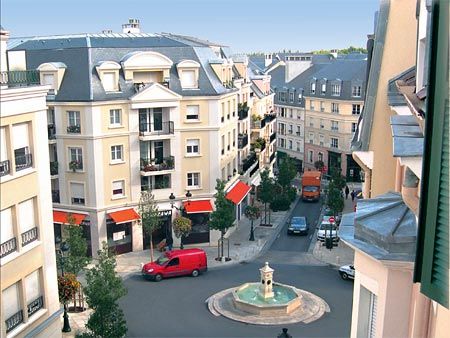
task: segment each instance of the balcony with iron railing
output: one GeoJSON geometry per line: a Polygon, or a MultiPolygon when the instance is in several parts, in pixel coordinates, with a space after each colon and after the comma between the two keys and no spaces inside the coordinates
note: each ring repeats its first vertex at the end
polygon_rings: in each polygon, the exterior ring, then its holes
{"type": "Polygon", "coordinates": [[[239,134],[238,137],[238,149],[242,149],[247,146],[248,142],[248,134],[239,134]]]}
{"type": "Polygon", "coordinates": [[[44,303],[43,296],[40,296],[34,300],[27,305],[27,309],[28,317],[30,317],[42,308],[44,307],[44,303]]]}
{"type": "Polygon", "coordinates": [[[275,152],[271,154],[270,157],[270,163],[271,163],[275,160],[276,156],[276,153],[275,152]]]}
{"type": "Polygon", "coordinates": [[[17,250],[17,241],[15,237],[1,243],[0,248],[0,258],[2,258],[8,255],[17,250]]]}
{"type": "Polygon", "coordinates": [[[150,175],[155,172],[165,171],[169,170],[173,170],[175,168],[174,161],[174,156],[167,156],[169,157],[164,157],[161,159],[149,158],[145,157],[140,159],[141,164],[140,165],[140,169],[144,174],[142,175],[146,176],[150,175]]]}
{"type": "Polygon", "coordinates": [[[252,117],[251,126],[252,129],[260,129],[264,128],[266,124],[266,120],[258,116],[253,115],[252,117]]]}
{"type": "Polygon", "coordinates": [[[10,162],[9,160],[5,160],[0,162],[0,177],[10,174],[10,162]]]}
{"type": "Polygon", "coordinates": [[[165,87],[170,88],[169,85],[169,81],[158,81],[160,82],[155,82],[143,83],[145,82],[135,83],[133,84],[135,92],[136,93],[140,92],[143,89],[148,85],[152,83],[157,83],[164,86],[165,87]]]}
{"type": "Polygon", "coordinates": [[[50,140],[52,140],[56,139],[56,128],[54,124],[48,124],[48,139],[50,140]]]}
{"type": "Polygon", "coordinates": [[[33,228],[21,234],[22,242],[22,247],[23,247],[38,239],[38,228],[36,227],[33,228]]]}
{"type": "Polygon", "coordinates": [[[238,116],[239,120],[242,120],[247,118],[248,116],[249,107],[247,106],[247,102],[242,103],[244,104],[239,103],[238,106],[238,116]]]}
{"type": "Polygon", "coordinates": [[[6,332],[7,333],[8,333],[18,326],[23,323],[24,319],[22,310],[20,310],[14,314],[10,317],[5,320],[6,332]]]}
{"type": "Polygon", "coordinates": [[[252,177],[258,172],[259,168],[259,159],[256,163],[258,164],[250,171],[249,176],[250,177],[252,177]]]}
{"type": "Polygon", "coordinates": [[[57,161],[51,161],[50,164],[50,175],[53,176],[58,175],[58,166],[59,166],[57,161]]]}
{"type": "Polygon", "coordinates": [[[275,132],[271,134],[270,137],[270,143],[272,143],[276,138],[276,132],[275,132]]]}
{"type": "Polygon", "coordinates": [[[174,122],[172,121],[168,121],[164,122],[158,123],[145,122],[141,122],[139,126],[140,137],[141,136],[154,136],[167,135],[174,134],[174,122]]]}
{"type": "Polygon", "coordinates": [[[21,71],[6,71],[0,73],[0,85],[6,85],[9,87],[20,87],[33,86],[40,85],[40,76],[39,71],[35,70],[25,70],[21,71]]]}
{"type": "Polygon", "coordinates": [[[18,171],[26,169],[32,167],[32,154],[26,154],[22,155],[16,155],[15,158],[15,170],[18,171]]]}
{"type": "Polygon", "coordinates": [[[257,162],[257,158],[255,153],[253,152],[246,157],[248,158],[243,159],[242,168],[242,173],[244,173],[250,168],[257,162]]]}
{"type": "Polygon", "coordinates": [[[67,126],[67,133],[72,134],[80,134],[81,132],[81,126],[79,125],[69,125],[71,126],[67,126]]]}

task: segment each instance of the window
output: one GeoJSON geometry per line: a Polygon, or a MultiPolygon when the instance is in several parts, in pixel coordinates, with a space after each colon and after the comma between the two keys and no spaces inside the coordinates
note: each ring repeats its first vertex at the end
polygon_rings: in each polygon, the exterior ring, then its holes
{"type": "Polygon", "coordinates": [[[337,103],[332,103],[332,113],[339,113],[339,104],[337,103]]]}
{"type": "Polygon", "coordinates": [[[288,129],[288,133],[291,134],[293,134],[293,126],[291,124],[287,127],[290,127],[288,129]]]}
{"type": "Polygon", "coordinates": [[[186,108],[186,120],[190,121],[195,120],[199,121],[199,105],[187,105],[186,108]]]}
{"type": "Polygon", "coordinates": [[[226,169],[224,166],[221,170],[221,176],[223,181],[225,181],[227,179],[226,174],[226,169]]]}
{"type": "Polygon", "coordinates": [[[361,86],[352,86],[352,96],[355,97],[361,97],[361,86]]]}
{"type": "Polygon", "coordinates": [[[25,278],[25,290],[27,309],[28,315],[29,317],[34,314],[43,307],[43,299],[41,291],[40,281],[39,270],[36,270],[25,278]]]}
{"type": "Polygon", "coordinates": [[[286,117],[286,110],[283,106],[281,109],[281,117],[286,117]]]}
{"type": "Polygon", "coordinates": [[[355,115],[359,115],[361,111],[361,105],[359,104],[352,104],[352,114],[355,115]]]}
{"type": "Polygon", "coordinates": [[[312,144],[314,143],[314,133],[309,133],[309,143],[312,144]]]}
{"type": "Polygon", "coordinates": [[[124,180],[120,180],[116,181],[113,181],[112,184],[112,191],[113,197],[117,197],[124,196],[124,187],[125,183],[124,180]]]}
{"type": "Polygon", "coordinates": [[[298,102],[301,102],[302,100],[302,96],[303,98],[302,93],[299,93],[298,96],[298,102]]]}
{"type": "Polygon", "coordinates": [[[221,154],[224,155],[225,151],[225,135],[222,135],[221,140],[221,154]]]}
{"type": "Polygon", "coordinates": [[[180,263],[179,258],[173,258],[172,261],[171,259],[167,265],[168,266],[178,266],[180,263]]]}
{"type": "Polygon", "coordinates": [[[339,145],[338,140],[337,138],[331,138],[331,147],[334,148],[338,148],[339,145]]]}
{"type": "Polygon", "coordinates": [[[103,73],[102,82],[102,83],[106,93],[107,92],[116,91],[117,89],[116,83],[117,85],[116,77],[116,73],[114,72],[105,72],[103,73]]]}
{"type": "Polygon", "coordinates": [[[352,125],[351,129],[353,133],[356,132],[357,124],[358,123],[352,123],[352,125]]]}
{"type": "Polygon", "coordinates": [[[279,147],[281,148],[285,148],[285,139],[281,138],[280,138],[278,142],[279,143],[279,147]]]}
{"type": "Polygon", "coordinates": [[[80,123],[80,112],[78,111],[67,111],[68,119],[67,133],[79,133],[81,132],[80,123]]]}
{"type": "Polygon", "coordinates": [[[227,120],[231,120],[230,119],[231,106],[230,101],[227,101],[227,120]]]}
{"type": "Polygon", "coordinates": [[[187,186],[193,188],[199,188],[200,186],[200,173],[188,173],[187,176],[187,186]]]}
{"type": "Polygon", "coordinates": [[[79,170],[83,170],[83,169],[82,148],[69,148],[69,169],[73,171],[79,170]]]}
{"type": "Polygon", "coordinates": [[[311,83],[310,92],[311,94],[315,94],[316,89],[316,85],[315,83],[311,83]]]}
{"type": "Polygon", "coordinates": [[[5,319],[6,329],[7,334],[9,332],[22,323],[24,319],[22,309],[20,298],[19,287],[19,283],[16,283],[2,291],[2,296],[3,318],[5,319]]]}
{"type": "Polygon", "coordinates": [[[111,161],[115,162],[122,161],[123,161],[123,146],[121,145],[114,145],[116,146],[111,146],[111,161]]]}
{"type": "Polygon", "coordinates": [[[55,87],[55,83],[54,78],[55,78],[54,74],[46,74],[44,73],[42,78],[43,80],[43,85],[49,85],[51,87],[50,91],[54,91],[55,87]]]}
{"type": "Polygon", "coordinates": [[[28,168],[32,166],[32,158],[30,152],[29,134],[29,130],[28,123],[23,123],[19,124],[13,125],[12,135],[13,139],[14,154],[16,171],[22,170],[28,168]]]}
{"type": "Polygon", "coordinates": [[[221,122],[223,123],[225,119],[225,104],[223,101],[221,104],[221,122]]]}
{"type": "Polygon", "coordinates": [[[326,93],[326,83],[322,83],[321,88],[321,95],[327,94],[326,93]]]}
{"type": "Polygon", "coordinates": [[[301,136],[301,126],[297,125],[297,129],[296,134],[297,136],[301,136]]]}
{"type": "Polygon", "coordinates": [[[338,121],[331,121],[331,130],[333,131],[337,131],[339,130],[338,121]]]}
{"type": "MultiPolygon", "coordinates": [[[[22,235],[27,232],[35,228],[36,228],[36,223],[34,209],[35,211],[34,203],[34,199],[29,199],[19,204],[18,210],[19,214],[20,226],[20,231],[22,235]]],[[[22,246],[23,246],[37,239],[37,233],[38,232],[34,231],[32,238],[28,238],[29,240],[25,241],[22,237],[22,246]]]]}
{"type": "Polygon", "coordinates": [[[332,84],[331,87],[332,96],[340,96],[341,87],[340,84],[332,84]]]}
{"type": "Polygon", "coordinates": [[[198,87],[196,79],[196,75],[194,70],[182,70],[181,73],[181,85],[183,89],[192,88],[196,88],[198,87]]]}
{"type": "Polygon", "coordinates": [[[309,163],[313,163],[314,157],[313,159],[314,155],[314,152],[311,150],[309,150],[308,153],[308,161],[309,163]]]}
{"type": "Polygon", "coordinates": [[[314,111],[314,101],[312,100],[310,100],[310,110],[314,111]]]}
{"type": "Polygon", "coordinates": [[[17,244],[16,240],[9,241],[15,238],[13,222],[12,215],[12,208],[6,208],[8,209],[1,210],[0,214],[1,218],[0,217],[1,224],[0,229],[1,231],[0,236],[1,234],[0,240],[1,244],[8,242],[10,243],[2,248],[1,255],[3,257],[13,252],[17,249],[17,244]]]}
{"type": "Polygon", "coordinates": [[[322,101],[320,101],[320,111],[323,112],[325,111],[324,102],[322,101]]]}
{"type": "Polygon", "coordinates": [[[293,144],[292,140],[290,140],[288,141],[289,147],[289,149],[292,150],[293,144]]]}
{"type": "Polygon", "coordinates": [[[234,148],[236,145],[236,129],[233,129],[233,140],[232,142],[234,148]]]}
{"type": "Polygon", "coordinates": [[[228,152],[230,150],[231,140],[231,132],[228,132],[228,141],[227,148],[228,152]]]}
{"type": "Polygon", "coordinates": [[[120,109],[111,109],[110,112],[110,126],[120,126],[121,124],[121,116],[122,110],[120,109]]]}
{"type": "Polygon", "coordinates": [[[79,183],[75,183],[71,182],[70,184],[71,198],[71,203],[74,204],[83,205],[85,204],[84,185],[85,184],[79,183]]]}
{"type": "Polygon", "coordinates": [[[324,146],[324,135],[320,134],[319,135],[319,144],[320,146],[324,146]]]}
{"type": "Polygon", "coordinates": [[[188,139],[186,142],[186,151],[188,155],[199,155],[199,139],[188,139]]]}
{"type": "Polygon", "coordinates": [[[284,92],[280,92],[279,95],[279,100],[283,102],[285,101],[285,97],[286,93],[284,92]]]}
{"type": "Polygon", "coordinates": [[[290,102],[292,102],[293,104],[294,100],[294,93],[289,93],[290,102]]]}
{"type": "Polygon", "coordinates": [[[293,118],[293,111],[290,107],[289,109],[289,117],[292,118],[293,118]]]}
{"type": "Polygon", "coordinates": [[[324,162],[323,161],[323,153],[322,152],[318,152],[318,161],[324,162]]]}
{"type": "Polygon", "coordinates": [[[314,119],[311,117],[309,120],[309,125],[310,127],[314,127],[314,119]]]}
{"type": "Polygon", "coordinates": [[[320,128],[323,129],[324,129],[324,122],[321,118],[320,123],[320,128]]]}

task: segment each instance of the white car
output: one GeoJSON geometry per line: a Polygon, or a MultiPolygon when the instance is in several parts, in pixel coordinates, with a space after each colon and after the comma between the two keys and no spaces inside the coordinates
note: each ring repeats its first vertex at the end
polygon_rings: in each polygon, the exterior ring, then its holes
{"type": "Polygon", "coordinates": [[[334,242],[338,242],[339,240],[337,228],[335,224],[331,224],[327,221],[322,221],[321,225],[318,227],[317,236],[317,240],[323,242],[325,241],[325,237],[329,238],[331,237],[333,241],[334,242]],[[330,234],[331,231],[331,236],[330,234]]]}
{"type": "Polygon", "coordinates": [[[355,274],[355,270],[353,265],[344,265],[339,268],[339,273],[341,276],[341,278],[345,280],[350,279],[354,279],[355,274]]]}

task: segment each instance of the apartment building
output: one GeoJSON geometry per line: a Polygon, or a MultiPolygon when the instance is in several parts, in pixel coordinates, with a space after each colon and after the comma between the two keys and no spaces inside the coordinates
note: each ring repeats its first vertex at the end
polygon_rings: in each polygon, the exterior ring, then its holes
{"type": "Polygon", "coordinates": [[[352,318],[351,337],[442,337],[448,335],[450,328],[449,294],[448,151],[449,82],[448,25],[449,2],[423,0],[416,3],[405,1],[383,1],[380,7],[373,45],[368,86],[366,104],[352,145],[356,151],[352,154],[365,171],[364,195],[370,198],[358,201],[354,226],[340,232],[341,238],[355,250],[355,276],[352,318]]]}
{"type": "Polygon", "coordinates": [[[284,59],[270,65],[268,71],[276,79],[272,82],[276,90],[276,104],[279,121],[280,136],[278,141],[279,151],[297,159],[298,166],[302,169],[314,169],[317,161],[321,161],[324,165],[326,171],[332,168],[338,168],[348,180],[360,181],[359,167],[352,158],[350,151],[350,141],[356,129],[358,117],[363,109],[367,55],[361,54],[337,55],[316,55],[300,53],[285,55],[284,59]]]}
{"type": "Polygon", "coordinates": [[[52,218],[52,203],[51,199],[49,157],[47,135],[41,132],[47,128],[46,97],[49,86],[40,86],[39,73],[35,70],[26,70],[18,71],[13,67],[8,69],[5,54],[9,33],[2,28],[0,32],[2,54],[1,58],[0,131],[1,142],[0,157],[0,188],[1,242],[0,265],[1,287],[0,302],[1,306],[0,337],[61,337],[60,306],[58,297],[57,276],[52,218]]]}
{"type": "MultiPolygon", "coordinates": [[[[55,232],[57,236],[62,235],[68,212],[74,215],[77,223],[84,227],[91,251],[94,255],[104,240],[119,253],[146,248],[150,241],[142,230],[136,210],[141,191],[151,189],[158,204],[163,224],[153,235],[156,242],[172,235],[171,220],[181,212],[193,220],[193,229],[183,244],[215,244],[219,236],[218,231],[209,231],[207,221],[213,209],[216,178],[227,181],[226,191],[231,193],[238,183],[247,184],[249,177],[258,173],[242,170],[246,156],[250,156],[249,145],[242,144],[242,134],[250,133],[249,117],[238,113],[246,101],[251,110],[251,83],[247,70],[246,56],[232,54],[228,47],[191,37],[168,34],[148,34],[139,32],[139,24],[133,21],[133,32],[111,33],[40,37],[25,41],[8,51],[10,59],[20,60],[25,55],[28,63],[17,66],[40,70],[41,82],[52,86],[47,99],[49,122],[49,143],[53,172],[52,185],[55,232]]],[[[246,202],[248,189],[236,202],[238,220],[243,210],[239,205],[246,202]]]]}

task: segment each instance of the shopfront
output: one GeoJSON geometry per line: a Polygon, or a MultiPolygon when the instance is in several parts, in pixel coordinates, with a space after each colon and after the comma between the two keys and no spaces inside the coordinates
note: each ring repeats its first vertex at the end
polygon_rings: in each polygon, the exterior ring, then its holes
{"type": "Polygon", "coordinates": [[[81,226],[83,230],[83,236],[86,240],[88,248],[87,256],[92,257],[91,233],[90,230],[90,222],[88,218],[88,215],[84,214],[74,213],[54,210],[53,213],[54,235],[55,246],[64,241],[66,236],[65,227],[71,223],[75,225],[81,226]]]}
{"type": "Polygon", "coordinates": [[[131,209],[126,209],[108,213],[108,217],[106,221],[107,235],[107,239],[108,247],[112,250],[117,254],[120,254],[130,252],[133,250],[133,235],[132,226],[140,217],[133,208],[129,208],[131,209]]]}
{"type": "MultiPolygon", "coordinates": [[[[172,237],[172,210],[159,210],[159,217],[161,221],[159,228],[153,232],[152,237],[153,244],[154,246],[159,243],[163,240],[172,237]]],[[[150,249],[150,237],[147,232],[143,230],[143,245],[144,249],[150,249]]]]}
{"type": "Polygon", "coordinates": [[[196,201],[187,201],[183,203],[183,216],[189,218],[192,222],[192,228],[191,232],[187,237],[183,238],[183,244],[189,244],[210,243],[210,232],[208,223],[210,214],[213,210],[210,200],[198,200],[196,201]]]}
{"type": "Polygon", "coordinates": [[[252,188],[248,185],[241,181],[237,181],[237,183],[229,189],[225,197],[232,202],[236,206],[235,210],[236,214],[236,219],[239,221],[242,217],[245,211],[245,207],[246,207],[248,203],[246,198],[252,188]]]}

